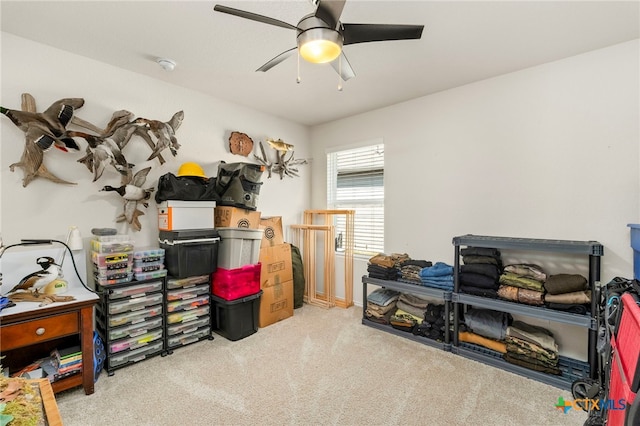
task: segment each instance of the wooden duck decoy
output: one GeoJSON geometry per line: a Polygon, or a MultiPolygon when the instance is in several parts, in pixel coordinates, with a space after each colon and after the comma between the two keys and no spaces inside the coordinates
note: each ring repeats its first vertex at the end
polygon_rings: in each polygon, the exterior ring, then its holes
{"type": "Polygon", "coordinates": [[[152,153],[147,160],[151,160],[157,157],[164,150],[169,148],[173,156],[177,156],[177,151],[180,147],[175,134],[182,122],[184,117],[183,111],[179,111],[174,114],[168,122],[162,122],[158,120],[152,120],[144,118],[137,118],[133,123],[145,125],[148,131],[157,139],[152,153]]]}
{"type": "MultiPolygon", "coordinates": [[[[41,145],[34,143],[35,129],[30,135],[26,135],[26,141],[20,161],[12,164],[9,167],[12,172],[18,167],[22,169],[24,173],[23,180],[23,187],[25,187],[38,176],[49,180],[55,183],[72,185],[76,184],[60,178],[49,171],[44,164],[43,160],[45,151],[41,148],[42,144],[47,145],[44,138],[41,142],[41,145]]],[[[36,103],[32,95],[28,93],[23,93],[21,97],[22,99],[22,111],[31,114],[37,114],[36,103]]],[[[28,127],[23,120],[20,119],[23,115],[14,112],[10,114],[18,123],[22,123],[18,127],[28,127]]],[[[80,102],[75,102],[74,110],[79,108],[80,102]]],[[[8,110],[7,115],[10,119],[8,110]]],[[[52,110],[51,106],[48,110],[52,110]]]]}
{"type": "Polygon", "coordinates": [[[53,258],[46,256],[37,259],[36,262],[42,269],[28,275],[21,279],[19,283],[7,293],[12,293],[18,291],[18,290],[33,291],[37,293],[47,285],[59,277],[61,273],[61,269],[59,265],[56,264],[53,258]]]}
{"type": "Polygon", "coordinates": [[[142,230],[138,217],[145,213],[137,208],[139,202],[146,207],[148,207],[148,202],[154,189],[153,187],[149,188],[143,188],[147,176],[152,167],[148,167],[137,172],[133,177],[129,183],[124,183],[120,187],[115,187],[108,185],[104,186],[101,191],[111,191],[116,192],[125,200],[123,213],[115,219],[118,222],[126,221],[138,231],[142,230]]]}
{"type": "Polygon", "coordinates": [[[133,165],[128,163],[121,151],[120,144],[122,141],[130,139],[136,128],[129,126],[130,127],[121,126],[115,130],[113,134],[109,137],[95,136],[80,132],[70,132],[71,134],[84,137],[88,144],[86,151],[86,155],[77,161],[86,165],[88,169],[94,173],[94,182],[98,180],[102,175],[107,165],[112,165],[118,173],[125,176],[133,165]]]}
{"type": "Polygon", "coordinates": [[[41,113],[9,109],[0,106],[0,112],[6,116],[19,128],[25,133],[27,139],[27,143],[36,143],[44,152],[53,146],[66,152],[68,148],[79,150],[79,146],[72,138],[67,135],[67,126],[73,117],[74,111],[84,105],[84,100],[81,98],[66,98],[54,102],[45,112],[41,113]]]}

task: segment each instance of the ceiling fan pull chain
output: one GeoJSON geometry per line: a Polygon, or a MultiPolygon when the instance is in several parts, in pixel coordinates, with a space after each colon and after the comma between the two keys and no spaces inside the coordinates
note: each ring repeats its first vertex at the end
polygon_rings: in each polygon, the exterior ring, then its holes
{"type": "Polygon", "coordinates": [[[338,91],[342,92],[343,88],[341,74],[342,76],[342,54],[338,59],[338,69],[339,67],[338,74],[338,91]]]}
{"type": "Polygon", "coordinates": [[[300,84],[301,83],[300,70],[300,55],[298,50],[297,57],[297,74],[296,83],[300,84]]]}

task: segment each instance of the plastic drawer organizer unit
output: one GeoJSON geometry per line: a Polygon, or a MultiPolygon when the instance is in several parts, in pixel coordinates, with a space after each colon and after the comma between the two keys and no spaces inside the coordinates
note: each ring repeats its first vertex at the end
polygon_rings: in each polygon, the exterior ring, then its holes
{"type": "Polygon", "coordinates": [[[167,348],[169,354],[174,349],[206,339],[213,340],[211,329],[210,306],[210,275],[200,275],[184,278],[168,277],[166,284],[166,294],[165,309],[167,317],[166,324],[167,348]]]}
{"type": "Polygon", "coordinates": [[[157,355],[165,355],[165,315],[166,309],[164,305],[165,278],[161,277],[148,280],[102,285],[97,281],[97,285],[101,293],[101,298],[96,308],[96,323],[98,332],[105,344],[107,354],[105,368],[109,375],[114,375],[114,370],[148,358],[157,355]]]}

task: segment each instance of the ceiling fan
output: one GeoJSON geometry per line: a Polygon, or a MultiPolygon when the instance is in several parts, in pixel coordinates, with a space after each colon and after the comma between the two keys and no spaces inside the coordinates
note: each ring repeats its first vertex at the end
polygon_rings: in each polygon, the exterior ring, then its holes
{"type": "Polygon", "coordinates": [[[241,10],[220,5],[215,5],[213,10],[288,29],[296,30],[297,46],[285,51],[273,58],[256,70],[265,72],[282,62],[298,50],[300,56],[311,63],[325,63],[329,62],[344,81],[356,76],[342,49],[346,45],[369,42],[396,40],[420,39],[424,25],[365,24],[355,24],[341,23],[340,19],[346,0],[313,0],[317,5],[315,13],[304,16],[295,26],[280,20],[241,10]]]}

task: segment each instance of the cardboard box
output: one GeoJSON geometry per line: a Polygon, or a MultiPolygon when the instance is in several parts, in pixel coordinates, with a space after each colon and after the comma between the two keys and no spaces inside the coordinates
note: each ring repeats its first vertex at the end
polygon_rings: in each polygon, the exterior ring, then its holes
{"type": "Polygon", "coordinates": [[[263,237],[261,243],[261,248],[274,246],[279,245],[284,243],[283,233],[282,218],[279,216],[274,216],[272,217],[262,217],[260,220],[260,229],[263,229],[264,231],[263,237]]]}
{"type": "Polygon", "coordinates": [[[214,227],[221,227],[259,229],[260,219],[260,212],[235,207],[225,206],[219,206],[215,208],[214,227]]]}
{"type": "Polygon", "coordinates": [[[293,316],[293,280],[284,282],[262,289],[262,297],[260,298],[259,319],[259,327],[264,327],[293,316]]]}
{"type": "Polygon", "coordinates": [[[291,247],[288,243],[275,246],[263,248],[260,251],[261,274],[260,281],[260,285],[263,292],[260,304],[259,326],[264,327],[289,317],[293,315],[293,273],[291,253],[291,247]]]}
{"type": "Polygon", "coordinates": [[[170,231],[192,229],[213,229],[214,213],[216,205],[215,201],[190,201],[168,200],[158,204],[158,226],[159,230],[170,231]]]}
{"type": "Polygon", "coordinates": [[[260,250],[259,262],[262,264],[261,269],[260,286],[262,289],[288,281],[293,280],[292,256],[290,244],[285,243],[277,246],[262,248],[260,250]]]}

